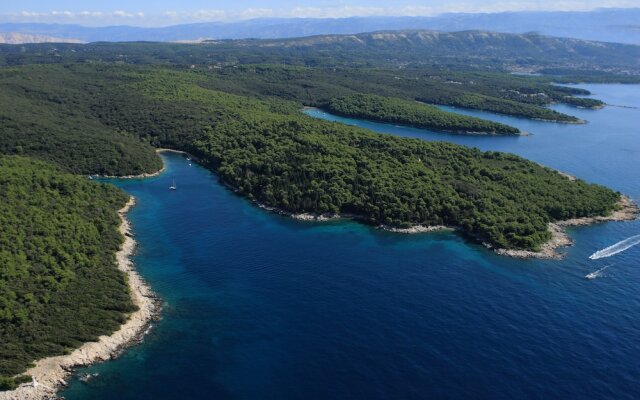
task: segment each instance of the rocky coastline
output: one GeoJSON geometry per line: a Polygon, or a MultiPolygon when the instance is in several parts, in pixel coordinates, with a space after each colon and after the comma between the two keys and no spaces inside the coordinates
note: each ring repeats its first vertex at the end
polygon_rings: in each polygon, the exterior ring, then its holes
{"type": "Polygon", "coordinates": [[[560,248],[570,246],[573,242],[566,232],[566,228],[577,226],[585,226],[603,222],[614,221],[628,221],[637,219],[640,212],[640,208],[629,198],[625,196],[621,196],[618,205],[618,210],[607,216],[599,216],[570,219],[549,223],[549,227],[552,237],[549,241],[542,245],[540,251],[519,250],[495,248],[488,244],[483,243],[483,245],[498,254],[519,258],[562,259],[564,254],[557,251],[560,248]]]}
{"type": "Polygon", "coordinates": [[[67,385],[67,380],[74,372],[76,368],[116,358],[128,347],[136,344],[142,341],[144,335],[148,332],[152,322],[158,319],[161,307],[161,302],[155,295],[149,286],[137,272],[130,258],[135,250],[136,243],[132,236],[130,223],[126,217],[127,212],[135,205],[135,199],[131,196],[129,201],[118,213],[121,219],[121,224],[119,228],[125,239],[120,249],[116,254],[118,268],[126,274],[133,303],[137,306],[138,310],[130,314],[128,320],[115,332],[110,335],[101,336],[97,342],[89,342],[67,355],[49,357],[36,361],[34,366],[22,375],[32,376],[32,382],[26,383],[11,391],[0,392],[0,400],[32,400],[57,399],[56,392],[61,388],[67,385]]]}
{"type": "Polygon", "coordinates": [[[501,133],[485,131],[473,131],[450,129],[445,129],[407,124],[402,124],[391,122],[357,117],[345,114],[342,114],[335,111],[323,108],[305,106],[302,110],[303,112],[317,110],[329,114],[336,115],[348,118],[358,119],[382,124],[393,125],[399,127],[406,127],[420,129],[431,130],[442,133],[447,134],[472,135],[485,136],[528,136],[532,134],[526,131],[518,130],[518,132],[508,133],[501,133]]]}
{"type": "Polygon", "coordinates": [[[379,228],[394,233],[411,234],[426,233],[440,231],[455,231],[457,228],[441,225],[416,225],[406,228],[401,228],[384,225],[380,225],[379,228]]]}
{"type": "MultiPolygon", "coordinates": [[[[640,213],[640,208],[630,199],[623,195],[618,202],[618,209],[610,215],[579,218],[552,222],[547,225],[552,236],[550,240],[542,245],[539,251],[498,248],[484,241],[482,245],[500,255],[518,258],[561,259],[564,255],[556,250],[560,248],[570,246],[573,242],[566,231],[566,227],[590,225],[596,223],[611,221],[627,221],[636,219],[640,213]]],[[[363,220],[363,217],[357,215],[326,213],[322,214],[310,213],[292,213],[254,201],[257,206],[267,211],[302,221],[317,222],[322,222],[341,219],[348,219],[363,220]]],[[[459,229],[452,226],[437,225],[433,226],[423,225],[416,225],[405,228],[394,227],[382,224],[377,227],[388,232],[407,234],[416,234],[440,231],[454,231],[459,229]]],[[[561,172],[557,172],[571,180],[577,179],[571,175],[561,172]]]]}

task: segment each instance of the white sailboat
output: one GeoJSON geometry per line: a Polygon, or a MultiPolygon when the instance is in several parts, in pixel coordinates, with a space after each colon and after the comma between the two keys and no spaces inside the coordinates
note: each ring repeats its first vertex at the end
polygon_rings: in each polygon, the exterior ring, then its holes
{"type": "Polygon", "coordinates": [[[177,190],[177,185],[176,187],[175,179],[174,179],[172,184],[169,189],[172,190],[177,190]]]}

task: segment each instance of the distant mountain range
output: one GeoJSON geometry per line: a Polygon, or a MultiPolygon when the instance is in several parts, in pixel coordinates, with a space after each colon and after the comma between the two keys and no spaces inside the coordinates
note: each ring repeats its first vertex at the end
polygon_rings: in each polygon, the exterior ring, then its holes
{"type": "Polygon", "coordinates": [[[635,71],[640,71],[640,46],[625,44],[600,42],[569,38],[559,38],[531,33],[525,34],[517,34],[483,31],[446,32],[426,30],[397,30],[345,35],[319,35],[299,38],[277,39],[218,41],[211,42],[222,53],[227,48],[244,49],[245,52],[257,55],[280,54],[284,61],[287,54],[293,54],[308,61],[318,55],[328,55],[337,51],[341,52],[340,59],[345,62],[353,62],[379,64],[391,63],[395,65],[429,63],[436,62],[453,64],[460,63],[468,65],[496,65],[499,59],[503,66],[513,70],[518,65],[557,66],[570,67],[574,69],[584,68],[593,70],[612,67],[620,67],[619,72],[627,67],[635,71]]]}
{"type": "Polygon", "coordinates": [[[622,76],[640,76],[640,46],[635,45],[546,36],[532,33],[520,34],[480,31],[445,32],[426,30],[397,30],[357,34],[308,36],[299,38],[263,39],[207,40],[197,44],[184,44],[160,42],[97,42],[86,44],[43,43],[20,46],[0,45],[0,64],[13,65],[31,63],[103,61],[136,64],[163,64],[167,63],[212,69],[247,64],[261,64],[335,67],[340,66],[396,67],[427,66],[434,68],[494,69],[528,73],[541,72],[564,75],[597,74],[607,73],[622,76]]]}
{"type": "Polygon", "coordinates": [[[535,32],[546,35],[619,43],[640,44],[640,8],[627,9],[603,9],[587,12],[513,12],[482,14],[445,14],[435,17],[359,17],[336,19],[295,18],[291,19],[257,19],[228,23],[218,22],[187,24],[164,27],[137,27],[127,26],[87,27],[76,25],[30,23],[0,23],[0,33],[23,34],[23,42],[46,41],[52,38],[62,41],[72,40],[85,42],[108,41],[195,41],[205,39],[245,39],[249,38],[266,39],[289,38],[331,34],[352,34],[384,30],[425,29],[444,31],[481,30],[515,33],[535,32]]]}

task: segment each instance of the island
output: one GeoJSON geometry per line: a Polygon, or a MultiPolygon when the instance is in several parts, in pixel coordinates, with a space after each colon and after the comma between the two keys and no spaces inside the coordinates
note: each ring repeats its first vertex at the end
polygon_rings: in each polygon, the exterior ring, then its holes
{"type": "MultiPolygon", "coordinates": [[[[554,102],[593,108],[602,106],[598,100],[580,98],[586,91],[552,84],[558,77],[513,76],[506,68],[526,56],[541,56],[531,68],[568,67],[576,57],[596,69],[604,65],[606,55],[621,50],[613,45],[601,45],[595,58],[592,44],[552,39],[560,50],[546,55],[546,38],[537,50],[522,51],[508,43],[532,43],[532,36],[497,34],[478,50],[474,35],[412,35],[417,40],[400,45],[397,33],[357,35],[358,41],[332,36],[309,39],[188,44],[133,43],[0,45],[0,218],[3,228],[0,244],[0,389],[12,389],[46,370],[55,371],[44,384],[54,390],[72,367],[113,356],[125,344],[135,340],[159,307],[149,290],[127,261],[134,245],[124,216],[132,200],[123,192],[88,176],[150,176],[163,169],[156,150],[162,148],[190,153],[232,191],[267,209],[302,219],[354,218],[362,223],[400,233],[416,233],[453,228],[475,245],[484,245],[500,254],[519,257],[557,257],[555,247],[569,243],[562,226],[636,218],[638,208],[620,192],[567,175],[512,154],[375,133],[365,129],[314,119],[299,112],[305,106],[325,107],[343,115],[455,132],[518,134],[517,128],[434,108],[437,103],[550,121],[577,123],[580,119],[545,107],[554,102]],[[440,40],[458,39],[474,56],[450,49],[440,40]],[[507,61],[497,62],[494,51],[507,61]]],[[[618,79],[617,71],[633,71],[637,48],[631,48],[608,69],[607,79],[618,79]]]]}

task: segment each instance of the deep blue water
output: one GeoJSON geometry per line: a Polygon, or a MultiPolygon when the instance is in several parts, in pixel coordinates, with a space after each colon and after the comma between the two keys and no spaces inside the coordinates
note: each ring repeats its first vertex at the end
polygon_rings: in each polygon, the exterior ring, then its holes
{"type": "MultiPolygon", "coordinates": [[[[570,231],[576,242],[563,261],[521,260],[500,257],[449,232],[410,236],[386,233],[351,222],[311,223],[294,221],[262,211],[220,186],[213,174],[177,155],[165,155],[168,172],[152,179],[113,182],[139,199],[130,216],[139,247],[135,260],[138,269],[165,302],[163,317],[140,346],[132,348],[117,360],[82,370],[101,374],[86,384],[75,380],[63,394],[67,399],[162,399],[185,398],[238,399],[522,399],[639,399],[640,389],[640,245],[608,259],[588,260],[590,253],[640,232],[640,222],[602,224],[570,231]],[[586,281],[585,274],[611,264],[602,278],[586,281]],[[179,184],[176,193],[167,190],[173,178],[179,184]]],[[[638,199],[640,195],[640,109],[610,107],[595,111],[555,106],[589,121],[588,125],[562,125],[467,111],[463,112],[509,123],[534,134],[528,137],[485,137],[452,135],[333,117],[313,110],[310,114],[398,135],[450,141],[486,149],[511,151],[593,182],[605,184],[638,199]]],[[[583,85],[611,104],[640,106],[640,87],[619,85],[583,85]]]]}

